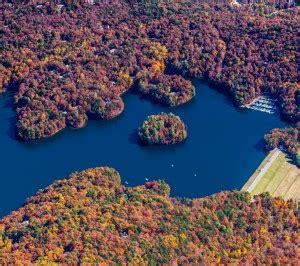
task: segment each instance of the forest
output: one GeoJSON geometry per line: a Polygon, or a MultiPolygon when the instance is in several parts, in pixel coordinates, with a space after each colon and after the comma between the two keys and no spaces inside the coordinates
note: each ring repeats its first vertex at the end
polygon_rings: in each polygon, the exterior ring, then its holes
{"type": "Polygon", "coordinates": [[[135,187],[126,187],[121,184],[120,174],[112,168],[100,167],[74,173],[67,179],[57,181],[30,198],[21,208],[0,220],[0,265],[39,264],[129,264],[139,265],[154,264],[219,264],[296,265],[300,258],[299,248],[300,242],[299,233],[300,217],[295,202],[271,197],[266,193],[252,199],[249,193],[236,191],[218,193],[208,197],[198,199],[170,198],[170,187],[163,181],[148,181],[143,185],[135,187]]]}
{"type": "Polygon", "coordinates": [[[30,140],[52,136],[67,127],[79,128],[84,126],[88,119],[111,119],[119,115],[126,108],[122,100],[122,94],[131,89],[152,100],[167,106],[174,106],[188,102],[196,94],[189,78],[204,78],[220,90],[230,96],[236,105],[248,103],[261,94],[266,93],[278,99],[282,118],[294,124],[300,120],[300,91],[297,74],[297,29],[299,25],[299,7],[290,8],[295,2],[277,1],[244,1],[235,6],[229,1],[207,4],[195,1],[138,1],[115,0],[110,2],[65,0],[59,1],[31,0],[29,1],[4,1],[0,8],[2,16],[1,20],[0,63],[0,91],[11,91],[14,95],[14,106],[17,114],[16,135],[20,140],[30,140]]]}
{"type": "MultiPolygon", "coordinates": [[[[299,7],[294,7],[294,1],[230,1],[213,1],[209,4],[201,1],[125,0],[100,1],[96,0],[82,1],[65,0],[55,1],[37,0],[5,1],[0,4],[0,93],[12,93],[17,119],[15,130],[17,139],[28,141],[53,136],[67,127],[83,128],[90,119],[108,120],[119,116],[126,107],[122,99],[124,93],[131,91],[159,104],[172,107],[188,103],[197,93],[190,80],[194,78],[205,79],[217,89],[228,95],[237,106],[249,103],[259,95],[266,94],[278,100],[281,117],[291,125],[286,129],[274,129],[265,136],[266,149],[281,148],[299,161],[300,119],[300,90],[297,71],[299,15],[299,7]]],[[[170,187],[163,181],[149,181],[138,187],[123,187],[118,171],[107,167],[99,167],[71,174],[69,178],[54,183],[27,200],[23,206],[0,220],[0,264],[113,264],[215,264],[296,265],[300,260],[300,215],[295,202],[270,197],[267,193],[252,198],[247,192],[227,191],[197,199],[170,197],[170,187]]],[[[146,118],[138,131],[145,144],[171,144],[179,142],[187,137],[186,127],[179,117],[168,113],[146,118]]]]}
{"type": "Polygon", "coordinates": [[[139,140],[141,144],[148,145],[165,145],[176,144],[181,142],[187,138],[187,128],[183,121],[177,116],[172,113],[159,113],[161,114],[148,116],[140,127],[138,131],[139,140]]]}
{"type": "Polygon", "coordinates": [[[284,128],[282,129],[276,128],[274,129],[269,133],[264,136],[265,141],[267,150],[271,150],[277,147],[284,151],[289,155],[290,155],[292,159],[296,161],[298,166],[300,166],[300,161],[296,159],[296,158],[300,156],[299,148],[300,138],[300,123],[299,121],[295,127],[284,128]]]}

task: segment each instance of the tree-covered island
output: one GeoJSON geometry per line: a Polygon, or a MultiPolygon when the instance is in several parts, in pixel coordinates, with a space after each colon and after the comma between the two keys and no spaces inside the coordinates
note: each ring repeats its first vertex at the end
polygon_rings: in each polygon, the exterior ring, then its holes
{"type": "Polygon", "coordinates": [[[165,145],[176,144],[181,142],[187,138],[187,130],[186,126],[182,120],[177,116],[171,113],[167,114],[168,113],[159,113],[161,114],[148,116],[139,129],[138,134],[140,143],[147,145],[165,145]]]}

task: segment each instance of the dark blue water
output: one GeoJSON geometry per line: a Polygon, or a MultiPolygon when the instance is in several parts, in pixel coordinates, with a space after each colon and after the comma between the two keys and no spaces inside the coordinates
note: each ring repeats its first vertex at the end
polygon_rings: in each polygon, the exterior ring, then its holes
{"type": "Polygon", "coordinates": [[[83,129],[76,130],[68,129],[49,139],[26,143],[19,142],[14,138],[13,129],[15,121],[15,114],[11,107],[12,98],[7,95],[0,97],[0,145],[1,149],[0,172],[1,191],[0,196],[0,217],[21,206],[27,197],[34,195],[38,189],[43,188],[57,179],[65,178],[72,172],[96,166],[110,166],[115,168],[120,172],[123,182],[127,181],[131,185],[144,184],[145,178],[152,179],[163,179],[171,185],[171,192],[173,196],[189,197],[199,197],[211,194],[222,190],[240,189],[265,156],[260,146],[263,135],[272,128],[286,126],[277,116],[259,112],[246,110],[240,111],[235,108],[225,96],[198,81],[195,85],[197,89],[197,96],[188,104],[174,108],[164,108],[131,94],[124,95],[125,111],[120,117],[110,121],[89,121],[87,126],[83,129]],[[136,142],[136,129],[148,115],[170,110],[179,115],[188,126],[188,139],[183,143],[175,146],[155,147],[141,147],[136,142]]]}

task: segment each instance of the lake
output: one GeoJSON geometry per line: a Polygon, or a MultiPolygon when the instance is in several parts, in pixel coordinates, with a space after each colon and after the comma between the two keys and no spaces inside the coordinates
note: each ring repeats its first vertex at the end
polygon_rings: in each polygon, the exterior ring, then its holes
{"type": "Polygon", "coordinates": [[[212,89],[205,83],[201,81],[193,81],[196,88],[196,96],[190,103],[174,108],[164,108],[130,93],[124,95],[125,110],[122,115],[112,121],[89,121],[86,127],[82,129],[67,129],[52,138],[40,140],[28,143],[20,142],[14,138],[15,111],[11,108],[12,98],[7,93],[0,97],[0,146],[2,151],[0,164],[1,168],[0,177],[1,186],[0,201],[0,217],[21,206],[27,197],[34,195],[38,189],[43,188],[50,184],[55,180],[67,177],[70,173],[92,167],[101,166],[112,166],[121,174],[123,183],[128,182],[129,186],[143,184],[146,177],[150,180],[157,179],[164,179],[171,187],[171,196],[190,197],[201,197],[224,190],[240,189],[265,156],[262,146],[262,136],[274,127],[284,127],[286,124],[280,120],[278,115],[273,115],[251,110],[243,110],[235,108],[227,97],[217,91],[212,89]],[[156,114],[163,111],[167,112],[171,111],[181,117],[188,127],[188,137],[186,141],[176,146],[148,147],[139,146],[136,141],[136,131],[147,115],[156,114]]]}

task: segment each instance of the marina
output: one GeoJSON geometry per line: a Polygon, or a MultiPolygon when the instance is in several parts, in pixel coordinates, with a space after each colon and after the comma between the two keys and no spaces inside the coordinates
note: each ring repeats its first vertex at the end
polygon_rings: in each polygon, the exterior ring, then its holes
{"type": "Polygon", "coordinates": [[[277,106],[276,105],[277,99],[273,99],[269,96],[267,95],[263,95],[256,98],[250,103],[242,106],[242,107],[258,111],[263,112],[270,114],[275,114],[277,110],[277,106]]]}

